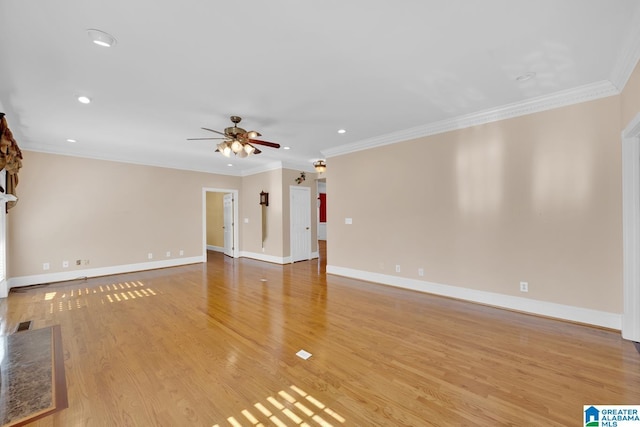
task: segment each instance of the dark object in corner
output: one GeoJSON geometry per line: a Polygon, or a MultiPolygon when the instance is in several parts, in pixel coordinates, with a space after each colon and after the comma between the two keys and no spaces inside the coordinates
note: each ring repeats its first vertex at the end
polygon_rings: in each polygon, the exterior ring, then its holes
{"type": "Polygon", "coordinates": [[[260,197],[260,205],[267,206],[269,205],[269,193],[262,191],[261,190],[260,197]]]}
{"type": "MultiPolygon", "coordinates": [[[[5,187],[6,193],[17,197],[16,192],[16,188],[18,184],[18,173],[22,165],[22,153],[7,123],[7,120],[4,114],[0,114],[0,169],[4,168],[7,173],[5,187]]],[[[17,203],[16,199],[6,202],[6,209],[7,213],[17,203]]]]}
{"type": "Polygon", "coordinates": [[[640,342],[634,342],[634,344],[638,352],[640,353],[640,342]]]}

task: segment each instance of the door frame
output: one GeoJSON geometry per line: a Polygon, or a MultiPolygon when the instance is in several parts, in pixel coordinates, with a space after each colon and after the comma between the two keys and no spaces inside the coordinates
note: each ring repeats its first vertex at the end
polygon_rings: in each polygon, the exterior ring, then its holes
{"type": "Polygon", "coordinates": [[[234,240],[233,251],[233,258],[239,258],[239,229],[238,225],[239,213],[239,191],[234,189],[213,188],[203,187],[202,192],[202,238],[203,258],[203,262],[206,262],[207,258],[207,229],[206,225],[207,213],[207,209],[206,196],[208,192],[223,193],[233,193],[233,236],[234,240]]]}
{"type": "Polygon", "coordinates": [[[231,193],[224,193],[223,196],[223,253],[227,256],[233,256],[233,252],[235,248],[237,242],[234,237],[235,225],[235,220],[233,217],[233,212],[235,211],[233,202],[235,201],[235,196],[231,193]],[[231,228],[230,245],[229,251],[227,251],[227,238],[228,234],[226,228],[228,219],[231,224],[231,228]],[[227,214],[227,207],[226,205],[228,197],[231,197],[231,217],[229,218],[227,214]]]}
{"type": "Polygon", "coordinates": [[[640,343],[640,112],[629,123],[622,132],[622,157],[623,247],[623,287],[624,309],[622,319],[622,338],[640,343]]]}
{"type": "Polygon", "coordinates": [[[308,240],[309,242],[308,249],[305,260],[312,259],[312,244],[311,239],[312,235],[311,224],[312,219],[311,204],[311,189],[307,187],[290,186],[289,197],[289,223],[290,245],[290,254],[291,263],[296,262],[294,259],[293,249],[294,245],[293,244],[294,239],[293,220],[292,222],[294,205],[293,200],[293,191],[302,191],[306,192],[309,198],[309,202],[307,208],[309,212],[308,225],[308,236],[309,234],[308,240]]]}

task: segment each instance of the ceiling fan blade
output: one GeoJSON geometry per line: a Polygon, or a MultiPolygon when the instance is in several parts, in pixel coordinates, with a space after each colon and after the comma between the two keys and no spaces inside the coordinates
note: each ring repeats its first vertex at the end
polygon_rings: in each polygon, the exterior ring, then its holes
{"type": "Polygon", "coordinates": [[[255,150],[254,149],[253,154],[260,154],[261,152],[262,151],[257,148],[255,147],[254,146],[255,150]]]}
{"type": "Polygon", "coordinates": [[[227,138],[219,137],[208,137],[206,138],[187,138],[187,140],[216,140],[225,139],[227,138]]]}
{"type": "Polygon", "coordinates": [[[280,148],[280,144],[275,143],[261,140],[253,139],[249,139],[249,142],[253,144],[258,144],[273,148],[280,148]]]}
{"type": "Polygon", "coordinates": [[[222,135],[226,137],[227,135],[225,133],[221,132],[211,129],[203,127],[201,129],[216,133],[222,135]]]}

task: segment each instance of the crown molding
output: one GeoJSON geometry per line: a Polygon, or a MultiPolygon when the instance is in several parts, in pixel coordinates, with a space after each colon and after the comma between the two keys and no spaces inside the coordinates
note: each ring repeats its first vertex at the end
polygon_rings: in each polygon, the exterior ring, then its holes
{"type": "Polygon", "coordinates": [[[141,161],[130,158],[123,158],[106,153],[90,152],[74,152],[56,149],[49,146],[45,147],[37,144],[24,144],[21,148],[22,150],[42,153],[105,161],[145,166],[149,166],[162,168],[215,174],[229,176],[234,176],[241,177],[241,171],[230,171],[225,169],[213,168],[200,168],[189,165],[181,164],[178,162],[165,161],[167,162],[149,160],[141,161]]]}
{"type": "Polygon", "coordinates": [[[323,155],[328,158],[368,149],[452,131],[544,111],[619,94],[619,90],[608,80],[602,81],[555,93],[530,99],[523,102],[509,104],[493,109],[486,110],[436,122],[431,124],[411,128],[404,130],[359,141],[322,151],[323,155]]]}
{"type": "Polygon", "coordinates": [[[289,162],[275,161],[249,169],[237,171],[227,169],[211,168],[200,168],[174,161],[161,162],[148,160],[142,161],[138,161],[134,159],[121,158],[108,153],[88,152],[80,153],[56,149],[48,146],[46,147],[35,144],[23,144],[23,150],[50,154],[115,162],[135,165],[148,166],[187,171],[207,173],[229,176],[244,177],[275,170],[287,169],[302,170],[306,172],[316,172],[312,164],[300,162],[289,162]]]}
{"type": "Polygon", "coordinates": [[[286,161],[284,162],[283,163],[283,168],[287,169],[298,170],[307,172],[311,173],[315,173],[316,172],[312,162],[296,162],[286,161]]]}
{"type": "Polygon", "coordinates": [[[244,177],[271,171],[276,170],[282,169],[282,161],[271,162],[266,164],[257,166],[253,168],[245,170],[241,173],[241,176],[244,177]]]}
{"type": "Polygon", "coordinates": [[[315,172],[315,169],[311,163],[298,162],[284,161],[276,161],[263,165],[243,171],[241,175],[244,177],[275,170],[286,169],[299,170],[311,173],[315,172]]]}

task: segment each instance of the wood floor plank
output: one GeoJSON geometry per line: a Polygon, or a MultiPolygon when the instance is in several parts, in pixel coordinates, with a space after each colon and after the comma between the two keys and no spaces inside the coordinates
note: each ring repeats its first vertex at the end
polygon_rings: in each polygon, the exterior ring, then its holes
{"type": "Polygon", "coordinates": [[[34,328],[61,324],[69,408],[36,422],[32,426],[184,426],[327,425],[336,426],[389,425],[580,425],[583,404],[638,404],[640,400],[640,353],[617,332],[553,320],[325,274],[324,252],[319,260],[282,266],[210,253],[208,263],[70,282],[19,290],[0,302],[0,313],[7,313],[0,325],[2,335],[9,333],[22,321],[32,320],[34,328]],[[295,355],[301,348],[313,354],[306,362],[295,355]]]}

